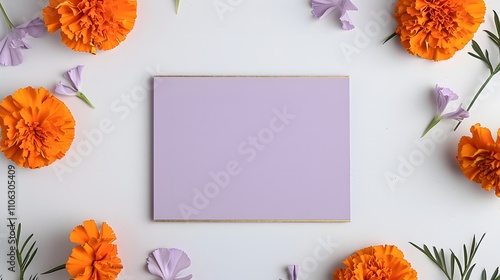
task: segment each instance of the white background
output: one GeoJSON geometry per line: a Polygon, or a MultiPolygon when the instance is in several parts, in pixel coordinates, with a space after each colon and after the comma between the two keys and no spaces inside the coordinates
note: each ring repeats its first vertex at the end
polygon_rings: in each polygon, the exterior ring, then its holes
{"type": "MultiPolygon", "coordinates": [[[[475,105],[470,118],[461,125],[457,132],[451,132],[455,122],[443,121],[425,139],[419,137],[436,110],[432,95],[435,84],[453,88],[461,97],[450,109],[462,102],[467,105],[487,74],[487,70],[481,62],[467,55],[471,44],[448,61],[435,62],[408,55],[396,38],[382,46],[382,41],[395,30],[396,23],[391,16],[393,1],[355,0],[359,10],[350,14],[357,29],[343,32],[336,16],[332,15],[320,21],[313,18],[308,0],[182,0],[180,14],[175,15],[174,0],[139,0],[137,23],[125,41],[113,50],[94,55],[74,52],[61,43],[59,34],[49,34],[39,39],[29,39],[33,49],[22,51],[26,61],[18,67],[0,67],[0,95],[4,97],[25,86],[53,88],[64,72],[78,65],[85,65],[83,90],[96,106],[94,110],[75,98],[61,98],[71,110],[77,122],[77,135],[68,155],[57,164],[38,170],[17,169],[18,189],[17,214],[26,233],[33,232],[39,248],[39,255],[30,272],[39,272],[65,262],[73,246],[68,239],[69,231],[86,219],[108,222],[115,231],[124,269],[118,279],[137,280],[156,279],[146,271],[145,261],[151,251],[159,247],[174,247],[186,250],[193,263],[185,272],[193,274],[193,279],[251,280],[286,278],[286,265],[300,263],[303,272],[300,279],[327,280],[345,258],[358,249],[377,244],[393,244],[399,247],[418,272],[420,279],[444,279],[434,265],[408,243],[435,245],[460,252],[462,243],[469,243],[473,235],[487,234],[477,256],[477,271],[472,279],[479,279],[479,271],[485,268],[491,273],[498,263],[500,224],[500,199],[466,179],[459,169],[455,160],[458,140],[463,135],[469,135],[469,127],[478,121],[495,133],[500,124],[500,76],[493,80],[490,87],[475,105]],[[351,77],[351,186],[352,222],[336,224],[301,224],[155,223],[152,219],[152,75],[347,75],[351,77]],[[92,139],[103,121],[112,123],[112,129],[96,140],[92,139]],[[220,14],[213,8],[216,2],[233,3],[232,10],[220,14]],[[392,182],[385,177],[397,175],[401,180],[392,182]],[[323,248],[325,242],[332,243],[331,247],[323,248]],[[431,137],[440,132],[442,137],[431,137]]],[[[2,2],[16,25],[39,14],[46,1],[18,0],[2,2]]],[[[0,193],[0,247],[6,244],[6,189],[0,193]]],[[[486,20],[479,30],[492,29],[492,9],[500,10],[500,1],[488,0],[486,20]]],[[[479,31],[474,38],[496,54],[484,32],[479,31]]],[[[2,261],[0,268],[5,280],[15,279],[15,274],[6,271],[6,262],[2,261]]],[[[5,187],[7,160],[2,156],[0,165],[5,178],[0,180],[5,187]]],[[[64,271],[40,279],[68,279],[64,271]]],[[[1,24],[0,35],[7,32],[6,26],[1,24]]]]}

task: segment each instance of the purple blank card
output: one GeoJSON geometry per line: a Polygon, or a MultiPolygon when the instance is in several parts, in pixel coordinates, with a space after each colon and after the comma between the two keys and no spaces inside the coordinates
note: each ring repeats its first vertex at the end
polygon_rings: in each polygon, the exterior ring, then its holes
{"type": "Polygon", "coordinates": [[[261,77],[157,76],[154,80],[154,221],[187,222],[329,222],[350,220],[349,83],[348,77],[261,77]]]}

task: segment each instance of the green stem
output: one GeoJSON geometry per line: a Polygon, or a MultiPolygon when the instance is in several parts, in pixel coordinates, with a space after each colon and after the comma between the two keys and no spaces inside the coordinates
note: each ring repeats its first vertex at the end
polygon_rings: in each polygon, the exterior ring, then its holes
{"type": "MultiPolygon", "coordinates": [[[[467,108],[467,111],[471,112],[470,111],[471,107],[472,107],[476,100],[489,82],[497,72],[492,72],[482,85],[467,108]]],[[[453,130],[455,132],[461,123],[461,121],[460,120],[453,130]]]]}
{"type": "Polygon", "coordinates": [[[0,9],[8,25],[9,29],[15,28],[14,27],[13,23],[12,23],[7,15],[7,14],[3,7],[1,3],[0,4],[0,9]]]}
{"type": "Polygon", "coordinates": [[[431,121],[425,130],[421,137],[425,136],[434,126],[442,120],[442,116],[438,115],[440,116],[435,116],[431,121]]]}
{"type": "Polygon", "coordinates": [[[176,8],[176,13],[177,15],[179,11],[180,1],[180,0],[175,0],[176,8]]]}
{"type": "Polygon", "coordinates": [[[91,102],[82,92],[78,91],[77,93],[77,97],[79,98],[88,104],[91,108],[95,108],[95,107],[91,102]]]}

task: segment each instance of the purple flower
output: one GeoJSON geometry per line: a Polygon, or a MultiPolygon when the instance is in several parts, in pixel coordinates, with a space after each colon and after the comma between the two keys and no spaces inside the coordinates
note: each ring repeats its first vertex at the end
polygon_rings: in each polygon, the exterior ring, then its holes
{"type": "Polygon", "coordinates": [[[39,17],[28,22],[15,27],[14,26],[8,17],[3,7],[0,2],[0,9],[9,28],[9,32],[7,34],[0,42],[0,64],[6,66],[15,66],[20,64],[24,60],[20,49],[27,49],[32,48],[24,40],[27,34],[32,37],[38,38],[44,35],[46,30],[43,20],[39,17]]]}
{"type": "Polygon", "coordinates": [[[192,275],[181,277],[177,277],[180,271],[184,270],[192,264],[189,258],[186,253],[181,250],[173,248],[172,249],[164,248],[159,248],[152,252],[147,260],[147,266],[150,273],[159,277],[163,280],[188,280],[192,278],[192,275]]]}
{"type": "Polygon", "coordinates": [[[441,87],[436,85],[434,93],[435,98],[437,107],[436,114],[427,127],[422,135],[422,137],[431,129],[438,123],[443,119],[453,119],[459,121],[461,121],[469,116],[469,112],[462,108],[462,104],[454,111],[449,113],[443,114],[444,111],[448,105],[452,100],[458,100],[458,95],[450,89],[441,87]]]}
{"type": "Polygon", "coordinates": [[[436,84],[434,95],[435,93],[435,97],[437,106],[437,115],[441,115],[450,101],[458,99],[458,95],[450,89],[448,88],[444,88],[437,85],[436,84]]]}
{"type": "Polygon", "coordinates": [[[63,75],[70,83],[70,85],[63,85],[60,81],[56,86],[55,93],[68,96],[75,96],[81,99],[87,103],[87,104],[93,108],[95,108],[94,106],[86,96],[80,90],[81,86],[82,74],[84,66],[80,65],[70,70],[63,75]]]}
{"type": "Polygon", "coordinates": [[[453,112],[448,113],[441,116],[444,119],[453,119],[458,121],[462,121],[466,118],[469,117],[469,112],[463,108],[461,103],[460,106],[453,112]]]}
{"type": "Polygon", "coordinates": [[[290,280],[298,280],[298,276],[300,268],[300,266],[298,265],[290,265],[289,267],[288,265],[289,279],[290,280]]]}
{"type": "Polygon", "coordinates": [[[356,6],[349,0],[311,0],[312,12],[315,17],[320,19],[326,16],[338,8],[340,9],[340,19],[342,23],[342,28],[345,30],[350,30],[354,28],[354,26],[351,21],[347,11],[352,10],[358,10],[356,6]]]}

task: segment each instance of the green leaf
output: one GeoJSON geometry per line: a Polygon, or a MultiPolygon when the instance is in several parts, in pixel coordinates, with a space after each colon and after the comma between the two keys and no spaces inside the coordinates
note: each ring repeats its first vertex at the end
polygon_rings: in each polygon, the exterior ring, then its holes
{"type": "Polygon", "coordinates": [[[21,253],[23,253],[25,248],[28,244],[28,243],[31,239],[33,236],[33,234],[31,234],[26,240],[23,244],[21,249],[20,252],[21,253]]]}
{"type": "Polygon", "coordinates": [[[474,264],[469,270],[466,275],[464,279],[467,280],[469,280],[473,270],[475,268],[476,264],[474,264]]]}
{"type": "Polygon", "coordinates": [[[460,262],[458,258],[454,252],[450,249],[451,253],[452,253],[452,257],[454,258],[459,269],[460,274],[462,275],[464,274],[464,270],[463,267],[460,262]]]}
{"type": "Polygon", "coordinates": [[[61,264],[63,265],[60,265],[49,270],[45,272],[41,273],[41,275],[44,275],[52,273],[57,271],[62,270],[66,268],[66,264],[61,264]]]}
{"type": "Polygon", "coordinates": [[[475,54],[470,52],[467,53],[472,56],[473,56],[473,57],[478,59],[481,60],[482,60],[482,58],[475,54]]]}
{"type": "Polygon", "coordinates": [[[482,50],[478,44],[475,40],[472,40],[472,47],[475,52],[481,57],[484,58],[484,55],[482,50]]]}
{"type": "Polygon", "coordinates": [[[389,36],[384,40],[383,44],[384,44],[396,36],[397,36],[397,33],[395,32],[389,36]]]}
{"type": "Polygon", "coordinates": [[[498,37],[498,36],[487,30],[483,30],[488,34],[488,37],[497,45],[499,45],[500,41],[498,37]]]}
{"type": "Polygon", "coordinates": [[[498,15],[495,10],[493,10],[494,14],[494,19],[495,25],[497,32],[499,39],[500,37],[500,21],[498,15]]]}
{"type": "Polygon", "coordinates": [[[38,250],[38,247],[37,250],[36,248],[31,256],[26,255],[28,256],[25,257],[29,258],[27,262],[26,260],[25,268],[27,268],[31,263],[34,258],[35,257],[38,250]]]}
{"type": "Polygon", "coordinates": [[[491,278],[491,280],[495,280],[498,276],[499,268],[497,267],[493,274],[491,278]]]}

